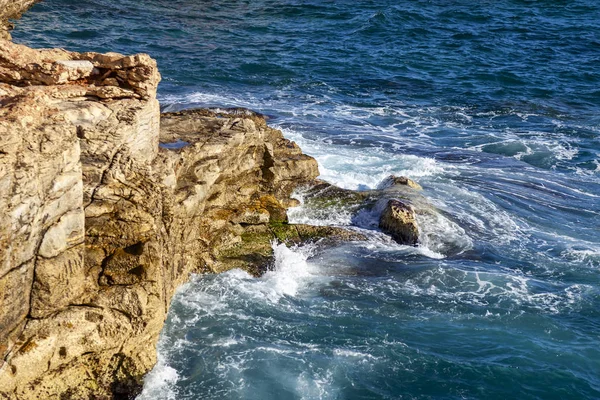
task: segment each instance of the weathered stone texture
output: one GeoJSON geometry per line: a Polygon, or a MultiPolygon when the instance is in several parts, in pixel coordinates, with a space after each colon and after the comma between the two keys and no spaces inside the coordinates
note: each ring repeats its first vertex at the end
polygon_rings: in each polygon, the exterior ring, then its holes
{"type": "Polygon", "coordinates": [[[398,200],[389,200],[380,217],[379,226],[383,231],[390,234],[394,240],[400,244],[411,245],[417,245],[419,237],[419,231],[415,216],[415,212],[412,206],[398,200]]]}
{"type": "MultiPolygon", "coordinates": [[[[175,289],[193,273],[243,267],[260,274],[256,247],[242,247],[243,238],[287,220],[285,210],[292,188],[318,176],[317,163],[279,132],[267,126],[262,116],[242,110],[219,113],[203,110],[166,114],[161,119],[155,95],[159,77],[155,62],[146,55],[81,54],[58,50],[33,50],[0,39],[0,245],[0,394],[12,399],[87,398],[132,392],[155,361],[155,345],[175,289]],[[223,257],[223,251],[242,250],[248,258],[223,257]]],[[[314,235],[309,228],[298,227],[295,234],[314,235]]]]}
{"type": "Polygon", "coordinates": [[[0,39],[10,39],[10,35],[9,30],[11,27],[8,21],[10,19],[15,19],[20,17],[22,13],[34,4],[41,0],[0,0],[0,39]]]}

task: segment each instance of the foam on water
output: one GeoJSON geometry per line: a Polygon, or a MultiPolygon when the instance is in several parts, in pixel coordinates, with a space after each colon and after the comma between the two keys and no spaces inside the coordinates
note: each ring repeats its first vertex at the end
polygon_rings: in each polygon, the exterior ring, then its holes
{"type": "Polygon", "coordinates": [[[164,354],[168,352],[169,349],[161,348],[160,343],[159,342],[157,362],[153,369],[144,377],[144,385],[142,393],[137,398],[137,400],[153,400],[157,399],[166,400],[178,400],[179,398],[175,389],[175,385],[179,378],[179,376],[176,370],[168,365],[164,358],[164,354]]]}
{"type": "Polygon", "coordinates": [[[423,299],[427,298],[427,302],[439,302],[450,308],[469,306],[484,307],[486,314],[491,312],[495,315],[519,313],[526,309],[552,314],[569,313],[582,307],[583,302],[589,302],[593,292],[592,286],[578,284],[554,287],[526,276],[508,272],[468,271],[442,267],[419,274],[401,283],[389,282],[390,290],[423,299]]]}
{"type": "Polygon", "coordinates": [[[304,372],[298,376],[296,388],[296,394],[300,399],[304,400],[321,399],[325,400],[330,399],[335,399],[339,397],[338,391],[333,383],[334,377],[332,371],[326,369],[324,372],[320,372],[317,376],[304,372]]]}
{"type": "Polygon", "coordinates": [[[217,93],[195,92],[190,94],[182,96],[180,95],[159,95],[158,98],[161,103],[166,105],[163,111],[167,112],[172,111],[178,111],[183,104],[187,108],[194,107],[245,107],[251,109],[256,109],[256,106],[260,106],[260,100],[252,97],[244,97],[242,92],[237,96],[231,94],[225,95],[217,93]]]}
{"type": "Polygon", "coordinates": [[[358,149],[354,147],[334,144],[318,140],[311,140],[294,130],[283,128],[282,130],[285,136],[298,143],[304,151],[317,159],[322,179],[343,188],[359,190],[374,189],[386,178],[390,175],[403,175],[415,179],[440,175],[452,166],[443,166],[431,158],[417,156],[386,151],[379,147],[370,147],[358,149]]]}
{"type": "Polygon", "coordinates": [[[274,241],[273,245],[275,264],[273,270],[266,273],[261,279],[266,287],[271,288],[267,292],[267,298],[272,301],[276,301],[284,295],[289,296],[295,296],[306,278],[313,276],[314,269],[310,266],[307,260],[312,250],[311,247],[304,247],[295,251],[290,249],[284,244],[278,244],[274,241]]]}
{"type": "Polygon", "coordinates": [[[287,211],[290,223],[301,224],[307,224],[319,226],[326,226],[330,225],[337,226],[348,226],[352,225],[353,216],[353,212],[342,206],[333,205],[325,208],[319,207],[306,207],[305,202],[306,190],[311,188],[300,187],[295,190],[292,196],[300,202],[298,206],[289,208],[287,211]]]}
{"type": "Polygon", "coordinates": [[[419,236],[420,246],[430,249],[434,254],[450,254],[454,255],[471,249],[473,245],[472,239],[467,235],[465,230],[455,223],[438,212],[430,212],[428,213],[417,213],[416,218],[419,228],[419,236]]]}
{"type": "MultiPolygon", "coordinates": [[[[460,226],[454,229],[465,233],[465,237],[490,237],[505,244],[517,240],[524,240],[522,222],[500,207],[487,197],[487,193],[474,191],[467,187],[457,185],[452,183],[438,182],[433,189],[434,193],[430,200],[436,207],[453,215],[460,226]]],[[[429,223],[424,220],[423,225],[429,223]]],[[[471,246],[466,244],[466,248],[471,246]]]]}
{"type": "MultiPolygon", "coordinates": [[[[240,298],[241,296],[259,301],[267,300],[275,305],[283,298],[296,296],[312,278],[317,279],[325,279],[319,276],[318,267],[311,264],[308,260],[314,252],[314,246],[309,245],[298,248],[289,248],[284,244],[273,242],[272,246],[274,251],[274,263],[271,269],[259,278],[254,278],[246,272],[239,269],[230,270],[219,275],[216,279],[206,286],[206,290],[196,293],[189,293],[187,289],[183,289],[191,295],[181,298],[182,303],[191,308],[203,307],[204,311],[210,314],[222,314],[228,306],[222,301],[221,296],[230,296],[234,298],[240,298]]],[[[198,321],[193,319],[189,322],[193,324],[198,321]]]]}
{"type": "MultiPolygon", "coordinates": [[[[239,321],[249,317],[239,307],[263,308],[294,313],[299,311],[290,300],[298,295],[310,284],[326,285],[330,278],[320,276],[319,268],[310,264],[308,260],[315,250],[313,245],[293,250],[274,241],[273,246],[275,260],[272,270],[259,278],[255,278],[240,270],[232,270],[208,279],[198,276],[179,289],[172,306],[188,316],[180,319],[175,312],[170,314],[171,329],[164,332],[159,341],[159,361],[146,378],[143,393],[139,396],[139,400],[154,398],[168,399],[177,398],[190,398],[188,393],[176,391],[174,386],[181,378],[161,355],[182,351],[195,353],[197,344],[187,335],[180,335],[184,330],[193,331],[214,320],[232,320],[239,321]]],[[[202,337],[206,347],[219,352],[235,352],[230,356],[220,358],[212,371],[222,382],[222,388],[208,397],[251,398],[257,394],[250,394],[245,376],[255,358],[270,354],[274,357],[284,356],[302,359],[306,354],[322,351],[309,343],[299,343],[300,347],[290,348],[290,342],[274,340],[268,345],[246,347],[246,343],[254,340],[252,331],[248,331],[249,338],[233,332],[233,336],[216,336],[208,332],[202,337]],[[241,352],[236,352],[241,348],[245,349],[241,352]]],[[[317,399],[335,398],[336,393],[332,372],[318,368],[312,371],[304,371],[295,379],[287,374],[279,375],[280,381],[294,390],[296,398],[317,399]]],[[[269,316],[267,326],[279,323],[269,316]]],[[[258,324],[255,329],[263,330],[258,324]]]]}
{"type": "Polygon", "coordinates": [[[590,267],[595,269],[600,270],[600,247],[592,246],[586,246],[582,243],[578,243],[574,245],[570,244],[567,249],[566,249],[561,252],[561,256],[566,260],[590,267]]]}

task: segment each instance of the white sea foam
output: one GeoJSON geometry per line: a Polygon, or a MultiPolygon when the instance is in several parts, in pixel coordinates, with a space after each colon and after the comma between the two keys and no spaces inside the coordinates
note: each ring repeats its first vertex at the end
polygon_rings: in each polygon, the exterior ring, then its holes
{"type": "MultiPolygon", "coordinates": [[[[439,182],[432,188],[430,200],[437,208],[451,214],[457,222],[457,226],[452,229],[456,232],[460,233],[456,239],[460,241],[464,240],[465,249],[470,248],[473,241],[468,237],[479,238],[486,238],[502,244],[507,244],[513,241],[525,239],[524,229],[526,224],[497,205],[482,193],[472,190],[467,187],[444,182],[439,182]],[[449,205],[444,199],[451,199],[452,201],[449,205]]],[[[427,226],[427,222],[423,222],[423,226],[427,226]]]]}
{"type": "MultiPolygon", "coordinates": [[[[298,248],[289,248],[285,245],[274,242],[272,246],[274,251],[274,264],[272,268],[259,278],[253,277],[244,271],[237,269],[231,270],[223,273],[210,282],[205,283],[203,291],[186,291],[185,296],[180,296],[178,301],[184,306],[194,309],[201,309],[204,315],[227,315],[231,312],[228,302],[222,302],[223,298],[237,298],[241,296],[261,302],[266,299],[270,302],[276,303],[285,296],[296,296],[299,292],[311,278],[323,279],[318,273],[318,268],[307,261],[314,251],[314,247],[309,245],[298,248]]],[[[236,318],[249,318],[251,317],[235,314],[236,318]]]]}
{"type": "Polygon", "coordinates": [[[453,167],[443,166],[432,158],[423,157],[386,151],[378,147],[359,148],[354,146],[332,144],[323,141],[307,139],[298,132],[291,129],[282,128],[284,135],[290,139],[295,141],[302,147],[303,151],[317,159],[322,179],[343,188],[350,189],[375,189],[379,183],[391,174],[408,176],[417,180],[424,177],[429,177],[442,174],[453,167]]]}
{"type": "Polygon", "coordinates": [[[242,343],[241,342],[241,341],[230,337],[228,338],[223,338],[214,342],[210,344],[210,346],[215,347],[228,347],[242,343]]]}
{"type": "Polygon", "coordinates": [[[342,206],[331,206],[324,208],[307,207],[304,202],[305,198],[305,193],[302,188],[300,188],[294,192],[293,197],[300,201],[300,206],[290,208],[287,212],[290,223],[301,224],[307,224],[319,226],[326,226],[330,225],[341,226],[347,226],[352,224],[353,213],[350,210],[342,206]]]}
{"type": "Polygon", "coordinates": [[[419,244],[418,246],[414,247],[415,251],[424,256],[429,258],[436,259],[441,259],[446,258],[446,255],[435,251],[428,247],[427,245],[423,244],[419,244]]]}
{"type": "Polygon", "coordinates": [[[175,385],[179,379],[179,377],[176,370],[168,365],[163,356],[166,352],[165,349],[158,349],[158,359],[156,364],[152,370],[148,373],[144,379],[144,385],[142,393],[135,399],[140,400],[153,400],[157,399],[172,400],[177,400],[178,396],[175,389],[175,385]]]}
{"type": "Polygon", "coordinates": [[[530,277],[517,274],[513,271],[509,272],[465,271],[440,267],[436,269],[424,272],[415,278],[409,279],[395,287],[401,293],[412,296],[425,296],[429,298],[437,299],[447,305],[469,305],[488,308],[485,315],[490,314],[489,307],[501,307],[504,313],[531,308],[543,312],[553,314],[567,312],[580,305],[584,298],[584,294],[592,288],[588,285],[576,284],[560,288],[552,285],[550,290],[539,290],[540,282],[530,277]]]}
{"type": "Polygon", "coordinates": [[[574,261],[578,263],[578,264],[582,264],[595,269],[600,269],[600,248],[584,248],[580,245],[578,245],[579,248],[574,248],[574,246],[569,246],[569,248],[565,250],[560,255],[565,259],[572,262],[574,261]]]}
{"type": "Polygon", "coordinates": [[[289,248],[284,244],[279,244],[274,242],[273,245],[275,264],[273,270],[267,272],[261,279],[262,282],[261,289],[269,300],[273,301],[277,301],[283,296],[295,296],[306,278],[313,276],[314,269],[308,264],[307,260],[312,250],[308,247],[293,250],[289,248]]]}
{"type": "Polygon", "coordinates": [[[296,393],[300,399],[311,400],[318,399],[323,400],[339,398],[338,388],[333,384],[334,380],[333,371],[327,369],[324,371],[303,371],[298,377],[296,383],[296,393]]]}
{"type": "Polygon", "coordinates": [[[421,246],[427,248],[435,254],[455,254],[460,253],[472,248],[473,242],[467,234],[464,229],[441,214],[437,212],[429,212],[425,213],[417,213],[416,218],[419,228],[419,239],[421,246]]]}
{"type": "Polygon", "coordinates": [[[229,95],[224,95],[216,93],[199,92],[196,92],[184,95],[167,95],[159,96],[159,101],[164,104],[169,104],[164,111],[171,111],[177,108],[179,105],[184,104],[188,107],[193,106],[211,107],[209,106],[230,107],[245,107],[251,109],[261,103],[258,99],[250,95],[244,97],[229,95]]]}
{"type": "Polygon", "coordinates": [[[546,132],[536,131],[529,131],[525,133],[517,133],[509,131],[503,131],[501,135],[493,134],[486,143],[476,145],[467,147],[471,151],[480,151],[498,154],[535,164],[538,159],[550,159],[554,167],[559,162],[563,163],[573,160],[579,153],[579,149],[561,135],[557,135],[546,132]]]}
{"type": "Polygon", "coordinates": [[[336,356],[341,357],[353,358],[358,360],[358,362],[362,362],[372,360],[377,360],[379,357],[374,356],[370,354],[349,349],[334,349],[332,353],[336,356]]]}

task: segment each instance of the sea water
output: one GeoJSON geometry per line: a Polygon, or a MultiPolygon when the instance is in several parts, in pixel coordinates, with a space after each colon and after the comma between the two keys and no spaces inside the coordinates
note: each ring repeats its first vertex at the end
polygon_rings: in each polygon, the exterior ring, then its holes
{"type": "Polygon", "coordinates": [[[196,276],[177,291],[158,345],[158,363],[146,378],[142,399],[600,399],[600,2],[589,0],[556,1],[330,0],[144,0],[45,0],[24,16],[13,35],[16,41],[39,47],[62,47],[82,51],[146,52],[157,59],[163,78],[158,94],[164,111],[198,107],[247,107],[270,116],[268,121],[318,160],[322,178],[341,187],[362,190],[376,188],[389,174],[406,175],[423,186],[423,193],[440,212],[438,216],[421,217],[421,247],[399,246],[376,229],[377,209],[357,215],[338,207],[324,213],[302,205],[289,211],[293,222],[352,227],[368,236],[368,240],[326,248],[315,246],[292,248],[274,242],[275,260],[269,273],[257,279],[237,269],[218,275],[196,276]]]}

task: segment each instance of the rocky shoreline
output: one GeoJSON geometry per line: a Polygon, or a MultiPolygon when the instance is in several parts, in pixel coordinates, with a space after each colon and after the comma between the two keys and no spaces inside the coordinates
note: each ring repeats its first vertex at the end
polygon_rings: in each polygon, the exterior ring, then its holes
{"type": "MultiPolygon", "coordinates": [[[[155,61],[146,55],[123,56],[119,54],[75,53],[59,49],[35,50],[0,38],[0,254],[0,397],[15,399],[54,398],[130,398],[141,388],[143,376],[156,364],[156,343],[176,288],[194,273],[219,272],[238,267],[260,276],[272,255],[271,240],[296,244],[315,239],[361,240],[361,234],[339,228],[288,224],[286,209],[298,203],[289,196],[299,185],[312,185],[317,201],[342,201],[341,190],[314,179],[319,175],[316,161],[266,123],[265,118],[247,110],[193,110],[161,115],[155,93],[160,77],[155,61]]],[[[414,213],[396,205],[389,213],[401,211],[413,219],[405,241],[416,244],[414,213]]],[[[34,1],[23,1],[0,19],[17,16],[34,1]]],[[[393,214],[385,223],[391,232],[398,232],[393,214]]],[[[410,189],[411,181],[393,183],[410,189]]],[[[362,202],[366,195],[348,194],[362,202]]]]}
{"type": "Polygon", "coordinates": [[[17,19],[28,9],[33,5],[42,0],[0,0],[0,39],[11,40],[10,30],[13,28],[13,24],[9,21],[12,19],[17,19]]]}
{"type": "Polygon", "coordinates": [[[155,62],[145,55],[127,56],[72,53],[60,50],[37,51],[5,41],[0,43],[2,173],[3,243],[1,338],[3,363],[0,384],[5,394],[19,398],[48,398],[60,395],[75,398],[127,395],[140,386],[142,377],[155,363],[155,344],[175,289],[193,273],[216,272],[240,266],[259,274],[259,263],[242,249],[245,236],[258,234],[272,223],[285,224],[285,206],[294,187],[318,176],[317,163],[258,116],[191,111],[161,116],[155,95],[159,77],[155,62]]]}

